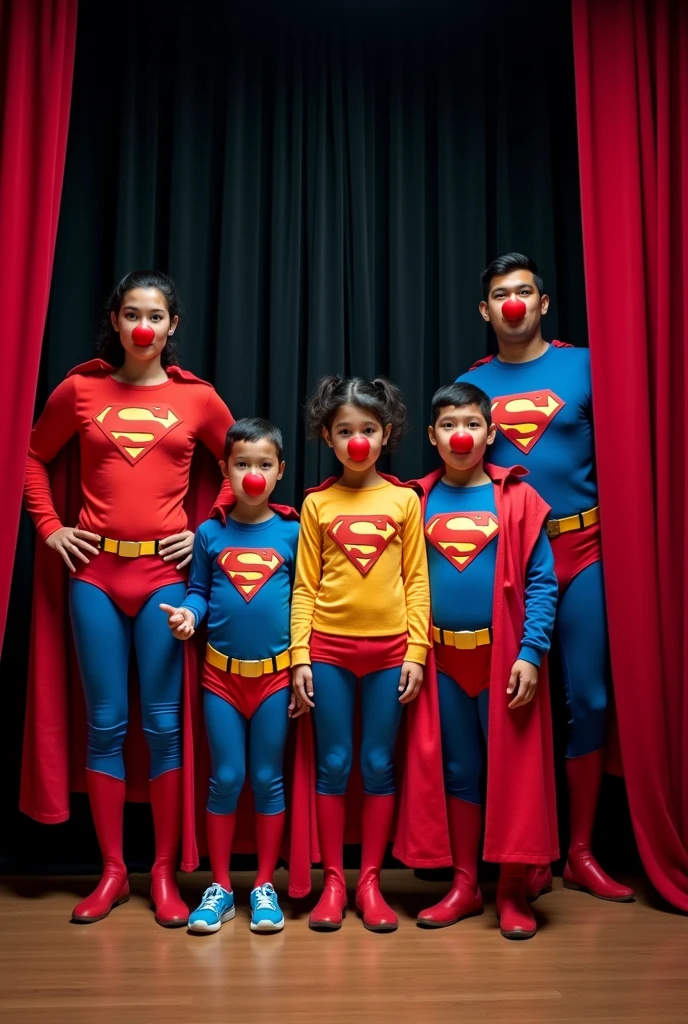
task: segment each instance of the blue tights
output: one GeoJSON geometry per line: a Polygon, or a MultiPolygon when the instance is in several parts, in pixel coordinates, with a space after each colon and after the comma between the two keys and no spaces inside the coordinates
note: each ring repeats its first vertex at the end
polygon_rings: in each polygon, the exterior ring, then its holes
{"type": "Polygon", "coordinates": [[[442,672],[437,672],[445,789],[449,795],[473,804],[481,804],[480,780],[483,768],[484,750],[484,741],[487,737],[489,689],[485,689],[475,698],[468,695],[457,682],[442,672]]]}
{"type": "Polygon", "coordinates": [[[290,696],[290,688],[284,688],[267,697],[248,721],[230,702],[208,690],[204,690],[204,709],[206,728],[211,755],[212,770],[207,808],[213,814],[223,815],[235,813],[246,775],[246,753],[247,743],[250,781],[254,795],[256,811],[261,814],[275,815],[285,810],[283,770],[283,758],[289,725],[288,708],[290,696]]]}
{"type": "Polygon", "coordinates": [[[568,713],[569,731],[567,757],[579,757],[600,749],[604,745],[608,702],[608,683],[609,677],[607,632],[602,563],[598,561],[576,576],[559,598],[556,622],[556,635],[559,647],[568,713]]]}
{"type": "Polygon", "coordinates": [[[158,608],[159,602],[180,605],[186,591],[185,583],[167,585],[153,593],[133,619],[125,615],[103,590],[85,581],[72,580],[70,586],[70,614],[86,705],[88,730],[87,768],[121,779],[125,777],[123,747],[128,725],[128,672],[132,641],[136,654],[139,676],[143,728],[150,755],[150,779],[181,766],[181,704],[183,659],[183,646],[171,633],[165,617],[158,608]]]}
{"type": "MultiPolygon", "coordinates": [[[[317,755],[316,793],[327,795],[344,795],[346,791],[353,760],[353,727],[357,678],[354,673],[341,667],[315,661],[312,666],[314,686],[314,719],[317,755]]],[[[389,795],[395,793],[395,745],[403,710],[398,691],[401,670],[400,666],[367,674],[361,678],[362,727],[360,761],[365,793],[375,795],[389,795]]]]}

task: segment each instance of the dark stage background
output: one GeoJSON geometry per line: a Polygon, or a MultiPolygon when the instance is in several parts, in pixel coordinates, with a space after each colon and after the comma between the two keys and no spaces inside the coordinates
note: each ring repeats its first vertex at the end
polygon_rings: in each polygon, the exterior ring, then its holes
{"type": "MultiPolygon", "coordinates": [[[[553,300],[546,335],[587,343],[581,234],[570,10],[568,3],[533,2],[514,10],[510,2],[367,2],[312,4],[110,1],[80,7],[72,112],[55,264],[36,409],[69,368],[91,356],[103,299],[116,280],[133,267],[159,266],[177,278],[186,306],[180,354],[183,365],[213,382],[236,416],[266,414],[284,429],[287,468],[278,499],[298,504],[304,488],[325,477],[332,466],[322,446],[305,440],[302,409],[308,391],[322,373],[387,374],[401,386],[408,401],[410,432],[390,466],[401,477],[416,476],[434,464],[424,430],[430,395],[487,351],[491,342],[478,315],[479,271],[494,254],[516,248],[537,258],[553,300]]],[[[0,866],[4,871],[97,870],[99,858],[85,798],[75,796],[71,821],[56,827],[38,826],[16,811],[30,611],[33,530],[23,517],[1,668],[5,708],[0,866]]],[[[610,782],[601,805],[599,839],[617,866],[636,863],[620,783],[610,782]]],[[[151,834],[147,808],[130,807],[124,848],[131,868],[150,866],[151,834]]]]}

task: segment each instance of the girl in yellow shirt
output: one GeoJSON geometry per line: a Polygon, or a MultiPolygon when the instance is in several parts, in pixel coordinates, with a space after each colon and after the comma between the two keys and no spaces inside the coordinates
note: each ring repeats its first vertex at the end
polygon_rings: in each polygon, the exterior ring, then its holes
{"type": "Polygon", "coordinates": [[[355,899],[367,929],[390,932],[398,927],[397,917],[380,894],[379,875],[393,819],[395,804],[395,746],[404,706],[418,696],[427,652],[430,608],[427,565],[419,499],[413,490],[376,471],[379,454],[393,449],[403,431],[407,412],[399,388],[382,378],[370,381],[329,376],[320,382],[307,408],[312,436],[323,437],[342,465],[342,473],[308,494],[303,504],[291,622],[293,685],[298,711],[313,708],[317,757],[316,803],[318,830],[325,877],[324,891],[309,919],[310,927],[320,931],[340,928],[346,901],[343,861],[346,792],[353,758],[353,726],[357,680],[361,681],[361,731],[360,762],[364,793],[361,815],[362,863],[355,899]]]}

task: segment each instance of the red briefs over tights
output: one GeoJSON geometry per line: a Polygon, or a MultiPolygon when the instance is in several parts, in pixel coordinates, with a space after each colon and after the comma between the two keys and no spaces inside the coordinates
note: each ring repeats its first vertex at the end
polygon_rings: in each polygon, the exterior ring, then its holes
{"type": "Polygon", "coordinates": [[[587,568],[602,559],[600,522],[586,528],[562,534],[555,538],[551,539],[551,543],[555,564],[555,570],[559,586],[559,591],[561,595],[576,577],[587,568]]]}
{"type": "Polygon", "coordinates": [[[311,661],[335,665],[351,671],[358,679],[368,674],[402,666],[404,662],[408,645],[408,637],[406,633],[394,636],[365,638],[326,634],[313,630],[310,639],[310,653],[311,661]]]}
{"type": "Polygon", "coordinates": [[[470,650],[459,650],[450,646],[435,643],[434,648],[437,671],[453,679],[464,691],[470,697],[475,698],[484,690],[489,687],[491,667],[492,645],[486,645],[470,650]]]}
{"type": "Polygon", "coordinates": [[[265,700],[280,690],[290,686],[291,682],[291,670],[287,668],[275,673],[268,673],[256,678],[243,677],[237,674],[225,672],[206,661],[204,665],[202,681],[203,686],[235,707],[246,720],[250,719],[265,700]]]}
{"type": "Polygon", "coordinates": [[[96,556],[91,556],[88,566],[77,559],[76,571],[71,578],[92,584],[106,593],[120,610],[128,617],[135,617],[149,598],[158,590],[171,584],[187,584],[187,569],[181,571],[176,568],[176,562],[164,562],[161,555],[145,555],[134,559],[102,551],[96,556]]]}

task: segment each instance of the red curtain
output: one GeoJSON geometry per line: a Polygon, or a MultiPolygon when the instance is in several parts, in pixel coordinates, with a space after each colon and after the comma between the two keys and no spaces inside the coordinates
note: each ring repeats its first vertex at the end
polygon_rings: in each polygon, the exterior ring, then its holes
{"type": "Polygon", "coordinates": [[[2,291],[0,402],[0,435],[3,439],[2,480],[3,498],[0,507],[0,642],[4,632],[22,495],[26,454],[33,415],[37,378],[52,269],[65,158],[76,36],[77,0],[0,0],[0,284],[2,291]]]}
{"type": "Polygon", "coordinates": [[[670,903],[688,912],[688,592],[686,400],[688,396],[688,6],[681,0],[572,0],[585,264],[610,641],[622,758],[633,825],[643,863],[653,884],[670,903]]]}

